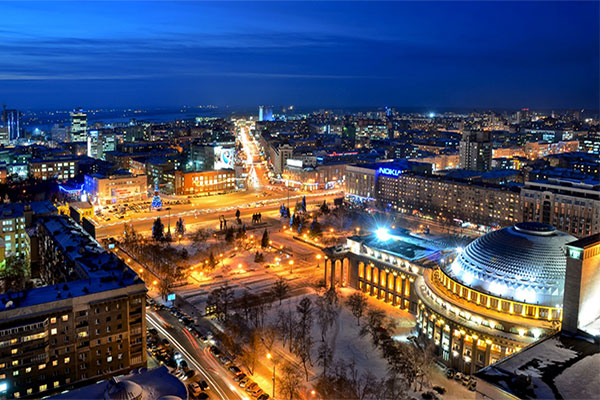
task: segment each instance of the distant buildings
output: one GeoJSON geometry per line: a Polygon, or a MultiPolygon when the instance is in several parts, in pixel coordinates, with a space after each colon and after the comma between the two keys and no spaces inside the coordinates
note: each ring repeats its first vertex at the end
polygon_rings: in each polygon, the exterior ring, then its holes
{"type": "Polygon", "coordinates": [[[112,204],[121,204],[129,202],[148,200],[148,187],[146,175],[134,175],[124,171],[118,171],[114,174],[108,175],[97,174],[89,175],[85,175],[83,189],[91,203],[104,206],[112,204]]]}
{"type": "Polygon", "coordinates": [[[398,178],[407,171],[430,172],[432,167],[429,164],[402,160],[403,161],[359,164],[354,164],[346,166],[346,195],[355,200],[359,201],[376,202],[385,207],[386,202],[393,194],[397,187],[396,183],[398,178]]]}
{"type": "Polygon", "coordinates": [[[81,108],[70,113],[71,120],[70,139],[71,142],[87,142],[87,135],[88,131],[87,122],[87,115],[81,108]]]}
{"type": "Polygon", "coordinates": [[[174,186],[175,194],[179,195],[210,194],[225,193],[235,190],[236,186],[235,177],[235,171],[231,170],[214,170],[212,171],[190,172],[175,171],[174,176],[175,181],[174,186]]]}
{"type": "Polygon", "coordinates": [[[271,107],[259,106],[258,122],[259,121],[272,121],[274,120],[273,111],[271,107]]]}
{"type": "Polygon", "coordinates": [[[11,143],[17,140],[22,137],[23,128],[22,126],[21,119],[22,115],[20,111],[12,109],[8,109],[7,110],[5,106],[2,113],[2,125],[8,129],[8,138],[11,143]]]}
{"type": "Polygon", "coordinates": [[[600,233],[600,182],[580,183],[556,179],[551,179],[547,181],[528,181],[521,190],[522,216],[523,221],[534,221],[551,225],[578,238],[600,233]]]}
{"type": "Polygon", "coordinates": [[[478,132],[465,131],[459,145],[459,166],[464,169],[478,171],[487,171],[491,169],[492,155],[492,143],[490,137],[490,133],[486,131],[476,131],[478,132]]]}
{"type": "Polygon", "coordinates": [[[29,167],[30,177],[36,179],[47,180],[52,179],[65,180],[74,178],[78,173],[78,158],[71,156],[61,156],[55,157],[34,158],[29,161],[29,167]]]}
{"type": "Polygon", "coordinates": [[[0,388],[2,396],[8,398],[39,398],[84,384],[119,375],[146,365],[145,284],[135,273],[113,254],[107,252],[72,220],[64,216],[47,216],[38,221],[36,235],[39,242],[39,255],[44,286],[19,292],[0,294],[0,388]]]}

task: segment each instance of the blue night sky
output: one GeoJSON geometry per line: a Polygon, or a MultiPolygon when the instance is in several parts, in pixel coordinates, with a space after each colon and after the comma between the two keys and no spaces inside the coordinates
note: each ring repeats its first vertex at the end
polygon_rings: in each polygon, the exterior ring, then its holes
{"type": "Polygon", "coordinates": [[[262,2],[168,2],[95,2],[0,2],[0,104],[23,108],[47,108],[198,105],[207,104],[253,107],[259,104],[350,107],[355,106],[463,107],[470,108],[599,108],[600,35],[599,2],[478,2],[368,2],[262,2]]]}

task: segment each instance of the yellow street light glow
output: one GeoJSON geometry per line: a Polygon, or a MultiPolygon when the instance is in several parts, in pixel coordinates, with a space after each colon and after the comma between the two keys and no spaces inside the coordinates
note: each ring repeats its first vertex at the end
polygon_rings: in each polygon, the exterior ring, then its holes
{"type": "Polygon", "coordinates": [[[139,271],[141,274],[143,272],[143,268],[140,268],[139,271]]]}
{"type": "Polygon", "coordinates": [[[271,353],[267,353],[267,358],[269,359],[273,358],[272,357],[271,353]]]}
{"type": "Polygon", "coordinates": [[[157,285],[158,281],[156,280],[154,280],[153,283],[153,285],[157,285]]]}

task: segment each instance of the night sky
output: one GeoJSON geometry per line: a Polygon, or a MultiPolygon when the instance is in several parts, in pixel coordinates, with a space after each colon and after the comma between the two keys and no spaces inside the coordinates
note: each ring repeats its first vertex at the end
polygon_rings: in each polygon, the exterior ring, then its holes
{"type": "Polygon", "coordinates": [[[421,2],[347,3],[243,2],[127,3],[115,2],[93,3],[68,1],[56,3],[13,2],[0,4],[0,104],[26,109],[45,108],[200,105],[211,104],[253,108],[259,104],[294,105],[302,107],[332,106],[336,107],[371,106],[485,108],[599,108],[600,80],[599,2],[517,2],[421,2]]]}

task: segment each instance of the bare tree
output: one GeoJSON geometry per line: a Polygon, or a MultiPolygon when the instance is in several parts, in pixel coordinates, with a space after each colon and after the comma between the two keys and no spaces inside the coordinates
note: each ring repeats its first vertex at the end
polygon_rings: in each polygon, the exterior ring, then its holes
{"type": "Polygon", "coordinates": [[[294,340],[295,336],[295,329],[297,322],[294,313],[290,310],[279,310],[277,316],[276,326],[279,333],[281,337],[284,348],[288,342],[289,351],[291,352],[293,349],[294,340]]]}
{"type": "Polygon", "coordinates": [[[353,315],[357,320],[357,325],[360,326],[360,319],[363,315],[366,309],[367,305],[367,299],[365,295],[361,292],[355,292],[349,297],[346,303],[350,309],[353,315]]]}
{"type": "Polygon", "coordinates": [[[304,297],[297,306],[296,310],[299,317],[296,330],[296,334],[294,348],[294,353],[301,359],[304,369],[307,382],[309,378],[306,364],[307,361],[312,363],[310,355],[313,343],[312,335],[311,334],[313,322],[312,311],[312,305],[311,301],[308,297],[304,297]]]}
{"type": "Polygon", "coordinates": [[[296,397],[298,397],[298,391],[300,387],[301,377],[296,366],[290,362],[286,362],[283,366],[280,374],[279,383],[280,391],[282,395],[290,400],[292,400],[296,397]]]}
{"type": "Polygon", "coordinates": [[[261,340],[261,334],[258,329],[254,329],[249,335],[248,342],[242,353],[242,358],[250,373],[253,375],[255,370],[256,362],[263,347],[261,340]]]}
{"type": "Polygon", "coordinates": [[[329,345],[326,341],[321,343],[318,349],[317,361],[319,366],[323,367],[323,376],[327,376],[327,370],[332,362],[333,358],[333,351],[329,345]]]}
{"type": "Polygon", "coordinates": [[[323,296],[318,296],[315,302],[316,306],[316,312],[317,322],[319,326],[321,334],[321,341],[324,341],[326,336],[329,329],[334,323],[339,314],[339,311],[335,305],[334,299],[332,296],[322,295],[323,296]]]}

